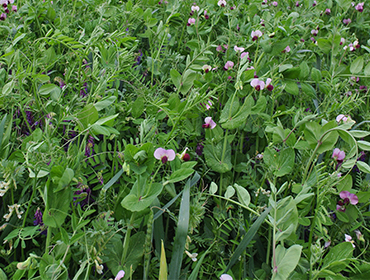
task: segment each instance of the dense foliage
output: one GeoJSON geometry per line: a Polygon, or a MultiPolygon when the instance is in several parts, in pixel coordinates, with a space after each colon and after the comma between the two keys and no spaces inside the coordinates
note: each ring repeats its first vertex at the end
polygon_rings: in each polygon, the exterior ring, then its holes
{"type": "Polygon", "coordinates": [[[368,250],[370,235],[370,168],[369,164],[370,136],[370,20],[368,3],[343,0],[311,1],[229,0],[169,1],[139,0],[120,1],[114,0],[0,0],[0,91],[0,279],[223,279],[370,279],[370,254],[368,250]]]}

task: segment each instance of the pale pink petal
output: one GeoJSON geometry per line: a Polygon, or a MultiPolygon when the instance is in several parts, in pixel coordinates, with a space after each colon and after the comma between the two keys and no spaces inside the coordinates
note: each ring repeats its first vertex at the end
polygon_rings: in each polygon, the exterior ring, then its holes
{"type": "Polygon", "coordinates": [[[120,270],[117,274],[114,280],[119,280],[123,278],[125,274],[126,273],[122,270],[120,270]]]}
{"type": "Polygon", "coordinates": [[[351,204],[354,205],[355,205],[359,202],[358,198],[355,194],[349,193],[348,197],[351,204]]]}
{"type": "Polygon", "coordinates": [[[175,159],[176,155],[175,151],[171,149],[167,150],[166,151],[166,156],[168,157],[168,161],[171,161],[175,159]]]}
{"type": "Polygon", "coordinates": [[[339,198],[346,199],[344,198],[349,198],[350,192],[346,191],[341,191],[339,195],[341,197],[339,198]]]}
{"type": "Polygon", "coordinates": [[[222,274],[220,277],[220,280],[233,280],[233,279],[230,275],[226,274],[222,274]]]}
{"type": "Polygon", "coordinates": [[[157,148],[154,153],[154,157],[159,160],[161,160],[161,159],[165,154],[166,156],[166,150],[162,148],[157,148]]]}

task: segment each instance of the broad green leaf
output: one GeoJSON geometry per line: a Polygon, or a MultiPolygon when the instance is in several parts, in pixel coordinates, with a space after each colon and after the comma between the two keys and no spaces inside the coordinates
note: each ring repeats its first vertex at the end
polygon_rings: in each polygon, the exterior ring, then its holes
{"type": "Polygon", "coordinates": [[[316,68],[312,68],[311,73],[311,78],[317,83],[322,80],[322,76],[320,70],[319,70],[316,68]]]}
{"type": "Polygon", "coordinates": [[[307,79],[310,73],[310,70],[306,61],[304,61],[300,64],[299,68],[300,66],[300,71],[299,78],[300,80],[304,80],[307,79]]]}
{"type": "Polygon", "coordinates": [[[297,83],[298,82],[288,80],[286,81],[285,82],[285,91],[293,95],[298,95],[299,93],[299,89],[297,83]]]}
{"type": "Polygon", "coordinates": [[[316,95],[316,90],[309,84],[304,82],[300,82],[302,83],[300,84],[302,92],[307,95],[311,98],[317,98],[316,95]]]}
{"type": "Polygon", "coordinates": [[[106,108],[112,104],[116,101],[116,96],[110,96],[106,98],[105,98],[98,102],[94,104],[95,107],[97,111],[100,111],[106,108]]]}
{"type": "Polygon", "coordinates": [[[234,186],[235,190],[236,189],[239,202],[244,205],[247,206],[249,206],[251,200],[249,192],[243,187],[235,183],[234,186]]]}
{"type": "Polygon", "coordinates": [[[229,199],[230,198],[235,194],[235,190],[232,186],[228,186],[226,191],[224,195],[225,197],[225,198],[229,199]]]}
{"type": "Polygon", "coordinates": [[[365,68],[364,71],[365,76],[370,76],[370,63],[368,63],[365,68]]]}
{"type": "Polygon", "coordinates": [[[370,166],[366,163],[362,161],[357,161],[356,166],[357,164],[357,166],[360,170],[361,171],[366,173],[370,173],[370,166]]]}
{"type": "Polygon", "coordinates": [[[273,276],[272,279],[275,280],[283,280],[288,279],[289,276],[297,266],[300,259],[301,254],[302,250],[302,246],[298,245],[294,245],[286,249],[281,245],[278,245],[276,249],[276,266],[277,267],[272,270],[277,270],[277,272],[273,272],[273,276]]]}
{"type": "Polygon", "coordinates": [[[93,124],[98,120],[99,116],[97,109],[95,108],[93,104],[88,104],[77,114],[78,122],[79,129],[82,131],[88,127],[88,126],[93,124]]]}
{"type": "Polygon", "coordinates": [[[366,131],[356,130],[350,130],[349,132],[353,137],[358,138],[364,138],[369,135],[370,135],[370,132],[366,131]]]}
{"type": "Polygon", "coordinates": [[[358,140],[357,143],[360,149],[367,151],[370,151],[370,142],[365,141],[361,140],[358,140]]]}
{"type": "Polygon", "coordinates": [[[177,170],[171,174],[170,179],[169,177],[168,183],[173,183],[181,181],[187,178],[192,174],[193,174],[194,170],[191,168],[182,168],[178,170],[177,170]]]}
{"type": "Polygon", "coordinates": [[[187,70],[186,70],[182,77],[182,81],[180,85],[180,89],[181,93],[185,95],[190,89],[193,85],[194,81],[196,78],[198,74],[194,71],[189,69],[187,70]]]}
{"type": "Polygon", "coordinates": [[[231,156],[231,147],[229,143],[226,143],[226,146],[225,153],[223,161],[221,159],[223,152],[223,142],[221,142],[214,146],[211,144],[207,144],[204,146],[204,150],[203,150],[207,165],[214,171],[218,172],[219,173],[224,173],[229,171],[232,169],[231,156]]]}
{"type": "Polygon", "coordinates": [[[364,61],[363,57],[361,56],[359,57],[358,57],[352,62],[350,67],[350,71],[352,74],[356,74],[360,73],[363,67],[364,61]]]}
{"type": "Polygon", "coordinates": [[[330,40],[329,39],[319,38],[318,40],[317,38],[317,43],[319,48],[326,54],[330,52],[332,47],[332,44],[330,40]]]}
{"type": "Polygon", "coordinates": [[[153,183],[145,184],[141,185],[140,182],[136,181],[133,187],[130,192],[121,202],[121,206],[128,210],[133,212],[137,212],[141,211],[150,206],[156,197],[161,193],[163,188],[163,184],[159,183],[153,183]]]}
{"type": "MultiPolygon", "coordinates": [[[[348,259],[352,257],[353,252],[354,248],[350,242],[343,242],[338,244],[329,250],[323,261],[322,269],[326,269],[330,268],[331,271],[335,272],[339,272],[347,267],[349,261],[348,259]],[[331,266],[333,264],[336,266],[331,266]]],[[[343,241],[345,237],[343,233],[343,241]]]]}
{"type": "Polygon", "coordinates": [[[50,95],[51,98],[56,101],[58,100],[61,92],[61,88],[54,84],[45,84],[40,87],[39,92],[40,95],[50,95]]]}
{"type": "Polygon", "coordinates": [[[171,69],[170,72],[171,79],[174,84],[178,90],[180,87],[181,79],[181,75],[179,73],[176,69],[171,69]]]}
{"type": "Polygon", "coordinates": [[[218,188],[217,184],[213,182],[211,182],[209,193],[210,191],[210,194],[215,194],[217,192],[218,188]]]}

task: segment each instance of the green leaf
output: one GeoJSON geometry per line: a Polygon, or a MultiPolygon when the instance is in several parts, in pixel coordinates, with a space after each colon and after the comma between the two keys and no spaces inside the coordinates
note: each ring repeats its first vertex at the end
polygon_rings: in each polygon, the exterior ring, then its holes
{"type": "Polygon", "coordinates": [[[362,56],[359,57],[358,57],[351,63],[350,67],[350,71],[352,74],[356,74],[360,73],[362,69],[364,64],[364,60],[362,56]]]}
{"type": "Polygon", "coordinates": [[[223,151],[223,142],[221,142],[214,146],[211,144],[206,144],[204,148],[204,153],[207,165],[214,171],[218,172],[219,173],[224,173],[229,171],[232,169],[231,158],[231,147],[229,143],[226,143],[226,146],[224,159],[222,162],[221,159],[223,151]]]}
{"type": "Polygon", "coordinates": [[[369,135],[370,135],[370,132],[366,131],[356,130],[350,130],[349,132],[353,137],[358,138],[364,138],[369,135]]]}
{"type": "Polygon", "coordinates": [[[265,107],[265,102],[266,102],[265,98],[259,98],[260,102],[257,107],[252,107],[254,104],[253,97],[251,96],[247,97],[241,107],[239,105],[239,98],[231,96],[225,106],[221,114],[220,119],[221,126],[226,129],[235,129],[239,127],[245,123],[247,118],[251,113],[253,109],[257,112],[265,107]],[[230,112],[231,109],[231,114],[230,112]]]}
{"type": "Polygon", "coordinates": [[[100,111],[106,108],[112,104],[116,101],[116,96],[111,96],[107,97],[96,103],[94,105],[97,111],[100,111]]]}
{"type": "Polygon", "coordinates": [[[330,52],[332,47],[332,44],[330,40],[322,38],[318,38],[320,39],[317,39],[317,43],[319,48],[326,54],[330,52]]]}
{"type": "Polygon", "coordinates": [[[356,166],[357,164],[357,166],[360,170],[361,171],[366,173],[370,173],[370,166],[366,163],[362,161],[357,161],[356,166]]]}
{"type": "Polygon", "coordinates": [[[301,82],[301,88],[302,92],[309,96],[311,98],[315,98],[313,99],[317,98],[316,96],[316,92],[314,88],[309,84],[304,82],[301,82]]]}
{"type": "Polygon", "coordinates": [[[366,76],[370,76],[370,63],[368,63],[365,68],[364,71],[364,75],[366,76]]]}
{"type": "Polygon", "coordinates": [[[303,61],[300,65],[299,67],[300,69],[299,79],[302,80],[303,80],[307,79],[310,73],[310,70],[306,61],[303,61]]]}
{"type": "Polygon", "coordinates": [[[186,70],[182,77],[182,82],[180,86],[180,92],[185,95],[190,89],[193,85],[194,81],[195,80],[197,76],[197,72],[196,72],[192,70],[188,69],[189,70],[186,70]]]}
{"type": "Polygon", "coordinates": [[[181,75],[179,73],[176,69],[171,69],[170,72],[171,79],[173,83],[176,87],[178,90],[180,87],[181,79],[181,75]]]}
{"type": "Polygon", "coordinates": [[[217,192],[218,188],[217,184],[213,182],[211,182],[209,193],[210,191],[210,194],[215,194],[217,192]]]}
{"type": "Polygon", "coordinates": [[[82,131],[88,127],[88,126],[93,124],[98,120],[99,116],[97,109],[95,108],[93,104],[87,104],[77,115],[78,120],[78,124],[80,131],[82,131]]]}
{"type": "Polygon", "coordinates": [[[45,84],[40,87],[39,92],[40,95],[50,95],[51,98],[55,101],[57,101],[59,98],[61,91],[60,87],[54,84],[45,84]]]}
{"type": "Polygon", "coordinates": [[[319,70],[316,68],[312,68],[311,73],[311,78],[317,83],[322,80],[322,76],[320,70],[319,70]]]}
{"type": "MultiPolygon", "coordinates": [[[[354,248],[350,242],[343,242],[338,244],[329,250],[323,261],[322,269],[326,269],[330,267],[330,270],[334,272],[339,272],[346,268],[348,264],[348,259],[352,257],[353,252],[354,248]],[[330,265],[335,264],[335,267],[330,265]]],[[[345,238],[343,234],[343,239],[345,238]]]]}
{"type": "Polygon", "coordinates": [[[171,175],[168,181],[167,182],[169,183],[173,183],[181,181],[187,178],[192,174],[193,174],[194,170],[191,168],[182,168],[178,170],[177,170],[171,174],[171,175]]]}
{"type": "Polygon", "coordinates": [[[249,192],[243,187],[235,183],[234,186],[235,190],[236,189],[239,202],[245,206],[249,206],[251,199],[249,192]]]}
{"type": "Polygon", "coordinates": [[[163,184],[159,183],[152,183],[146,184],[146,180],[143,184],[140,182],[136,181],[133,187],[128,195],[122,200],[121,205],[124,208],[133,212],[137,212],[141,211],[150,206],[150,205],[158,195],[162,192],[163,184]]]}
{"type": "Polygon", "coordinates": [[[225,197],[225,198],[229,199],[230,198],[235,194],[235,190],[232,186],[228,186],[226,191],[224,195],[225,197]]]}
{"type": "Polygon", "coordinates": [[[298,95],[299,93],[299,89],[297,83],[298,82],[288,80],[286,81],[285,82],[285,91],[293,95],[298,95]]]}
{"type": "Polygon", "coordinates": [[[370,151],[370,142],[365,141],[361,140],[359,140],[358,142],[357,140],[358,147],[363,150],[368,151],[370,151]]]}
{"type": "Polygon", "coordinates": [[[283,280],[288,279],[289,276],[294,269],[295,269],[299,262],[302,250],[302,246],[298,245],[294,245],[286,249],[281,245],[278,245],[276,249],[276,266],[277,272],[274,272],[273,275],[272,279],[275,280],[283,280]]]}
{"type": "Polygon", "coordinates": [[[64,243],[64,244],[69,245],[69,237],[67,232],[62,226],[59,230],[61,234],[61,238],[64,243]]]}
{"type": "MultiPolygon", "coordinates": [[[[71,182],[74,177],[74,171],[72,169],[68,168],[66,168],[61,178],[59,179],[57,188],[54,188],[53,192],[55,193],[63,189],[71,182]]],[[[55,181],[54,183],[56,183],[55,181]]]]}

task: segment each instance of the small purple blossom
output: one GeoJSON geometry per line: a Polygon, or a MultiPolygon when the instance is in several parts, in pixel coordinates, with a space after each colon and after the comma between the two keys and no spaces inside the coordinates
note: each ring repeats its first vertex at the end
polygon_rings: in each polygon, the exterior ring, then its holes
{"type": "Polygon", "coordinates": [[[225,7],[226,5],[227,4],[225,0],[219,0],[217,4],[217,5],[221,7],[225,7]]]}
{"type": "Polygon", "coordinates": [[[187,26],[189,26],[195,24],[196,21],[195,18],[189,18],[188,21],[187,26]]]}
{"type": "Polygon", "coordinates": [[[312,2],[314,3],[312,5],[314,8],[317,4],[317,1],[316,0],[312,2]]]}
{"type": "Polygon", "coordinates": [[[157,148],[154,153],[154,157],[159,160],[161,160],[164,165],[167,161],[173,161],[175,158],[176,157],[176,153],[171,149],[167,150],[163,148],[157,148]]]}
{"type": "Polygon", "coordinates": [[[335,148],[333,152],[332,157],[334,159],[339,163],[340,163],[344,160],[345,156],[345,152],[340,150],[339,148],[335,148]]]}
{"type": "Polygon", "coordinates": [[[268,91],[272,91],[274,87],[272,87],[274,86],[270,84],[272,80],[271,78],[267,78],[266,80],[266,84],[265,85],[268,91]]]}
{"type": "Polygon", "coordinates": [[[343,114],[339,114],[336,118],[336,120],[338,123],[342,122],[340,121],[347,122],[348,118],[344,115],[343,114]]]}
{"type": "Polygon", "coordinates": [[[354,241],[353,241],[351,236],[346,234],[345,235],[345,242],[350,242],[352,244],[353,248],[355,248],[354,241]]]}
{"type": "Polygon", "coordinates": [[[198,156],[202,156],[203,152],[203,147],[204,149],[203,143],[198,143],[195,151],[198,156]]]}
{"type": "Polygon", "coordinates": [[[239,47],[235,45],[234,47],[234,51],[237,52],[238,52],[242,53],[245,49],[246,48],[240,47],[239,47]]]}
{"type": "Polygon", "coordinates": [[[288,46],[281,52],[285,53],[289,53],[291,50],[290,46],[288,46]]]}
{"type": "Polygon", "coordinates": [[[277,7],[278,6],[278,2],[277,1],[273,1],[272,4],[273,6],[277,7]]]}
{"type": "Polygon", "coordinates": [[[35,213],[34,218],[35,218],[33,222],[33,224],[34,226],[38,225],[42,226],[44,225],[43,220],[43,215],[39,208],[38,208],[35,213]]]}
{"type": "Polygon", "coordinates": [[[330,15],[331,13],[331,11],[328,7],[325,11],[326,15],[330,15]]]}

